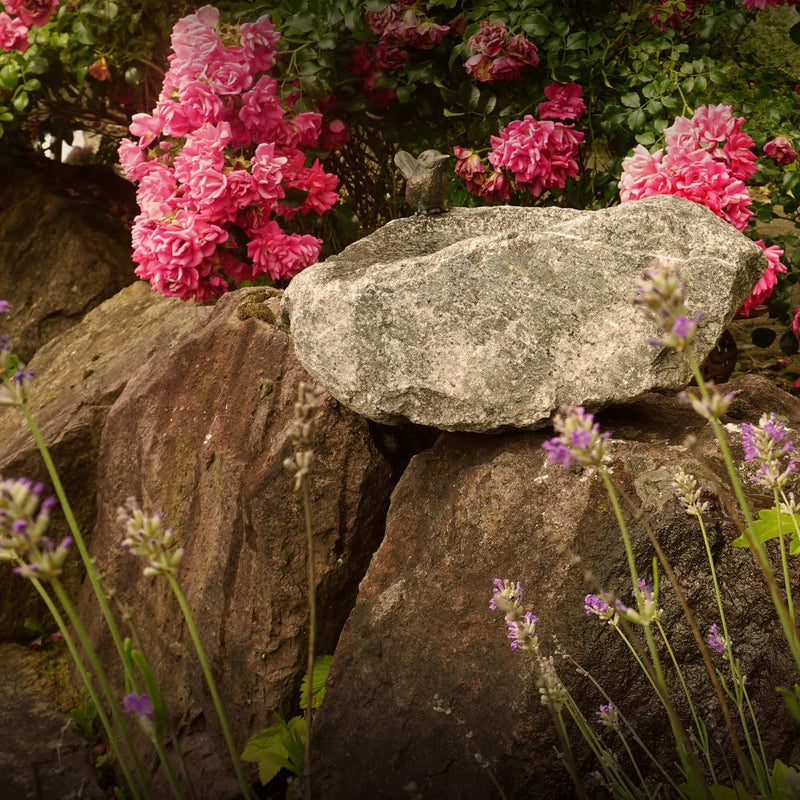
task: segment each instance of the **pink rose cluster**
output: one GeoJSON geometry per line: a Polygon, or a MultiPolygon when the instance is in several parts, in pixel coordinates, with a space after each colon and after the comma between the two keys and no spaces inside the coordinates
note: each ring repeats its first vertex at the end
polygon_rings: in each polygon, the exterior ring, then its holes
{"type": "Polygon", "coordinates": [[[436,47],[450,30],[450,26],[437,24],[419,8],[416,0],[402,0],[390,4],[380,12],[365,11],[365,17],[373,33],[380,37],[378,42],[372,49],[365,41],[353,50],[351,68],[354,75],[363,79],[363,86],[370,101],[376,106],[386,106],[397,98],[396,90],[378,85],[386,70],[394,70],[414,58],[410,48],[426,50],[436,47]]]}
{"type": "Polygon", "coordinates": [[[564,187],[567,179],[578,173],[577,152],[584,135],[565,120],[578,121],[586,107],[581,97],[581,87],[575,84],[553,84],[544,90],[548,100],[539,105],[540,121],[529,115],[512,122],[496,136],[490,138],[492,148],[487,157],[493,171],[489,172],[477,151],[458,147],[453,148],[457,159],[454,172],[466,181],[468,191],[489,201],[504,201],[510,198],[511,182],[505,173],[509,171],[517,188],[529,189],[534,196],[538,196],[548,189],[564,187]]]}
{"type": "MultiPolygon", "coordinates": [[[[707,206],[717,215],[742,232],[751,216],[751,197],[744,182],[754,174],[756,157],[752,150],[754,142],[743,130],[744,118],[733,117],[731,107],[726,105],[699,106],[692,118],[678,117],[670,128],[665,129],[665,147],[652,154],[640,144],[635,148],[632,155],[623,160],[620,184],[620,197],[623,202],[664,194],[680,196],[707,206]]],[[[777,281],[777,273],[787,272],[780,260],[783,251],[776,247],[766,247],[762,241],[757,241],[767,256],[768,268],[739,312],[747,316],[753,307],[768,298],[777,281]]]]}
{"type": "MultiPolygon", "coordinates": [[[[325,173],[318,159],[307,165],[303,148],[317,146],[322,132],[322,115],[316,112],[290,113],[291,101],[281,103],[276,80],[270,75],[279,36],[266,15],[253,23],[221,26],[217,8],[207,6],[177,22],[172,31],[170,64],[155,108],[151,114],[135,114],[129,128],[135,139],[123,139],[119,149],[120,162],[127,176],[138,184],[137,197],[141,212],[135,219],[132,236],[136,274],[164,295],[201,301],[226,292],[230,284],[266,275],[274,279],[289,279],[317,259],[322,241],[310,235],[284,234],[274,216],[290,219],[297,214],[323,213],[337,201],[336,176],[325,173]]],[[[330,135],[341,143],[347,130],[330,124],[330,135]]]]}
{"type": "Polygon", "coordinates": [[[42,27],[47,23],[59,4],[59,0],[1,0],[4,11],[0,12],[0,48],[7,52],[14,50],[23,52],[28,48],[29,44],[27,37],[30,26],[42,27]]]}
{"type": "Polygon", "coordinates": [[[528,65],[536,67],[539,63],[539,56],[536,46],[520,34],[511,36],[505,23],[500,20],[483,20],[477,33],[469,38],[467,45],[475,53],[463,63],[467,73],[479,81],[490,83],[498,81],[512,81],[519,78],[521,67],[528,65]]]}

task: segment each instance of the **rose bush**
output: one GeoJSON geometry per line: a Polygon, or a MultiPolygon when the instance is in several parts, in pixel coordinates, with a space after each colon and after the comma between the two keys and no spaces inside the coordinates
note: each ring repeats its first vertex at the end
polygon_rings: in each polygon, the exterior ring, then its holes
{"type": "MultiPolygon", "coordinates": [[[[783,29],[787,50],[800,36],[794,0],[650,0],[632,5],[603,0],[592,4],[539,0],[518,7],[463,0],[285,0],[267,3],[227,0],[217,3],[223,27],[253,22],[267,13],[278,33],[274,65],[247,88],[243,63],[230,63],[210,80],[183,87],[180,103],[161,98],[161,136],[178,141],[199,136],[198,115],[217,126],[238,102],[221,174],[177,177],[176,194],[205,214],[234,196],[242,214],[250,185],[244,175],[275,167],[234,165],[229,159],[245,120],[253,134],[248,145],[290,146],[275,131],[284,120],[322,114],[315,140],[291,146],[304,155],[286,161],[288,178],[279,182],[287,198],[259,197],[269,208],[269,221],[285,232],[323,240],[323,256],[406,211],[392,157],[399,148],[415,153],[431,147],[456,155],[449,202],[456,205],[503,202],[601,208],[622,198],[663,189],[702,202],[766,247],[769,256],[781,249],[744,311],[768,312],[786,326],[780,344],[789,355],[797,350],[791,294],[800,260],[794,227],[799,179],[795,155],[799,100],[792,68],[780,46],[756,47],[757,37],[783,29]],[[332,191],[322,174],[337,176],[340,201],[320,218],[332,191]],[[770,238],[755,225],[782,218],[784,230],[770,238]],[[714,109],[731,108],[725,120],[714,109]]],[[[76,127],[99,130],[108,142],[99,157],[112,155],[135,114],[151,111],[162,90],[172,24],[194,10],[178,2],[167,9],[155,0],[132,0],[123,13],[115,0],[10,0],[13,7],[55,8],[47,23],[22,34],[21,17],[8,9],[0,24],[0,154],[41,145],[47,134],[61,141],[76,127]]],[[[290,273],[257,257],[252,219],[214,223],[228,235],[203,230],[204,249],[215,243],[216,274],[227,284],[255,275],[290,273]]],[[[140,191],[148,202],[169,189],[156,169],[140,191]]],[[[275,227],[266,224],[255,240],[272,242],[275,227]]],[[[208,41],[196,42],[200,57],[208,41]]]]}

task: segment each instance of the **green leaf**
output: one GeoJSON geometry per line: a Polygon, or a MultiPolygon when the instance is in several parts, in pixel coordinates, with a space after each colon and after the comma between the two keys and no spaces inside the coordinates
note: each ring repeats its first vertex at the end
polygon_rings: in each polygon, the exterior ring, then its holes
{"type": "Polygon", "coordinates": [[[456,112],[446,108],[443,111],[443,117],[455,117],[464,116],[465,112],[456,112]]]}
{"type": "Polygon", "coordinates": [[[641,134],[637,134],[635,137],[636,141],[640,144],[647,146],[654,144],[655,140],[655,136],[652,131],[648,131],[641,134]]]}
{"type": "Polygon", "coordinates": [[[79,17],[73,22],[72,29],[72,37],[81,44],[90,46],[96,44],[96,39],[82,19],[79,17]]]}
{"type": "Polygon", "coordinates": [[[29,97],[26,91],[18,91],[12,99],[12,104],[16,110],[20,112],[24,111],[27,107],[29,103],[29,97]]]}
{"type": "Polygon", "coordinates": [[[800,685],[794,684],[794,692],[784,687],[776,687],[776,690],[786,704],[796,721],[800,723],[800,685]]]}
{"type": "Polygon", "coordinates": [[[525,32],[531,34],[536,37],[546,37],[554,31],[553,26],[547,16],[540,14],[533,14],[523,22],[522,27],[525,32]]]}
{"type": "Polygon", "coordinates": [[[288,759],[288,753],[281,740],[280,725],[264,730],[253,736],[247,744],[242,754],[242,761],[258,763],[259,779],[262,784],[266,784],[276,776],[282,768],[290,769],[290,763],[288,759]]]}
{"type": "Polygon", "coordinates": [[[41,83],[37,78],[33,78],[25,81],[23,85],[23,89],[29,92],[36,91],[41,88],[41,83]]]}
{"type": "Polygon", "coordinates": [[[7,64],[0,69],[0,88],[11,91],[16,87],[19,80],[20,74],[17,64],[12,62],[12,63],[7,64]]]}
{"type": "MultiPolygon", "coordinates": [[[[794,525],[795,519],[794,515],[786,513],[779,513],[778,509],[774,507],[759,512],[758,518],[748,530],[763,543],[779,536],[794,532],[794,525]],[[779,535],[779,523],[781,532],[779,535]]],[[[731,543],[736,547],[747,547],[748,543],[743,534],[731,543]]]]}
{"type": "Polygon", "coordinates": [[[646,116],[644,109],[634,109],[628,116],[628,123],[632,131],[636,132],[640,130],[645,126],[646,116]]]}
{"type": "Polygon", "coordinates": [[[258,733],[248,742],[242,755],[242,760],[257,763],[262,784],[269,782],[281,769],[286,769],[298,776],[302,773],[306,737],[305,720],[300,717],[292,717],[288,722],[276,714],[278,724],[258,733]]]}
{"type": "Polygon", "coordinates": [[[625,106],[629,108],[638,108],[641,104],[641,102],[638,93],[634,92],[623,94],[619,101],[625,106]]]}
{"type": "MultiPolygon", "coordinates": [[[[316,658],[313,665],[312,680],[313,708],[318,708],[321,704],[325,694],[325,684],[333,657],[332,655],[327,655],[316,658]]],[[[301,709],[306,710],[308,703],[308,677],[306,673],[303,679],[301,686],[301,692],[300,705],[301,709]]]]}
{"type": "Polygon", "coordinates": [[[776,332],[768,328],[760,327],[753,330],[751,334],[751,339],[754,345],[761,348],[766,348],[772,345],[777,336],[776,332]]]}

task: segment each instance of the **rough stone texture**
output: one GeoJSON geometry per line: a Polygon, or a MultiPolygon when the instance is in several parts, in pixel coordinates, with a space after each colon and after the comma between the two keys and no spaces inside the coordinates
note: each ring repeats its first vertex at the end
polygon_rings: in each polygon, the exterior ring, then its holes
{"type": "MultiPolygon", "coordinates": [[[[545,654],[552,652],[551,634],[602,684],[665,765],[674,763],[664,713],[613,630],[583,611],[583,595],[602,585],[630,597],[628,570],[618,530],[599,475],[547,464],[541,446],[546,434],[519,432],[491,437],[444,433],[431,449],[414,457],[393,493],[385,538],[360,586],[358,600],[338,644],[314,735],[315,796],[326,799],[427,797],[479,800],[499,796],[486,773],[475,763],[476,748],[488,759],[507,797],[551,800],[572,796],[569,779],[552,752],[557,743],[549,714],[540,706],[531,656],[510,651],[502,616],[488,608],[493,578],[506,577],[524,582],[526,603],[540,618],[539,630],[545,654]],[[465,724],[432,710],[438,693],[465,724]],[[597,583],[584,582],[584,569],[593,572],[597,583]]],[[[701,458],[719,472],[721,461],[701,419],[671,398],[649,394],[634,405],[615,407],[601,415],[602,426],[613,431],[610,465],[617,483],[645,510],[682,583],[703,632],[718,618],[697,523],[681,513],[670,489],[671,476],[680,464],[704,474],[701,458]],[[691,453],[682,444],[688,433],[700,437],[691,453]]],[[[707,521],[727,611],[769,753],[790,763],[800,755],[794,727],[773,688],[797,679],[759,574],[746,550],[733,549],[728,542],[737,534],[717,503],[707,521]]],[[[730,753],[696,648],[669,585],[662,585],[663,622],[701,709],[708,713],[711,734],[730,753]]],[[[741,391],[727,422],[756,421],[763,409],[772,409],[800,427],[800,402],[761,379],[743,378],[729,385],[741,391]]],[[[566,663],[561,673],[592,725],[602,697],[566,663]]],[[[652,549],[639,522],[632,529],[640,574],[650,576],[652,549]]],[[[580,744],[575,749],[590,798],[604,796],[589,775],[596,767],[580,744]]]]}
{"type": "MultiPolygon", "coordinates": [[[[47,443],[83,533],[89,534],[94,526],[97,458],[100,436],[108,411],[135,370],[156,353],[161,352],[204,322],[210,310],[154,294],[145,282],[137,282],[89,313],[80,324],[41,347],[29,365],[36,374],[29,405],[47,443]]],[[[38,448],[17,408],[0,407],[0,474],[5,478],[27,477],[44,482],[52,490],[38,448]]],[[[28,582],[12,574],[9,563],[0,563],[0,640],[29,638],[31,632],[22,627],[25,617],[48,618],[48,611],[28,582]]],[[[78,559],[69,559],[64,577],[68,590],[76,594],[84,573],[78,559]]],[[[57,538],[68,534],[66,522],[60,510],[53,511],[52,531],[57,538]]]]}
{"type": "MultiPolygon", "coordinates": [[[[122,602],[131,607],[138,630],[179,731],[199,799],[219,800],[236,794],[235,785],[212,784],[212,776],[232,775],[222,735],[188,634],[167,584],[143,576],[144,563],[122,551],[116,510],[130,495],[162,513],[186,550],[177,575],[195,617],[240,749],[253,733],[274,723],[272,713],[297,714],[300,676],[304,672],[308,622],[305,534],[302,509],[293,491],[293,479],[281,464],[294,450],[287,438],[299,381],[311,380],[294,357],[289,337],[267,322],[278,310],[277,299],[258,301],[264,290],[242,290],[228,294],[217,303],[206,326],[176,346],[155,356],[132,378],[108,415],[100,450],[97,524],[93,534],[92,553],[122,602]]],[[[372,442],[369,424],[328,397],[323,402],[310,487],[318,584],[318,654],[331,653],[355,598],[358,583],[382,535],[392,485],[391,468],[372,442]]],[[[101,652],[111,659],[111,645],[85,588],[80,602],[101,652]]]]}
{"type": "Polygon", "coordinates": [[[700,361],[708,354],[765,267],[761,250],[703,206],[665,195],[594,212],[552,208],[511,208],[453,209],[442,215],[396,220],[337,255],[298,274],[285,293],[283,314],[290,322],[298,357],[305,368],[341,402],[368,418],[387,423],[406,420],[447,430],[482,431],[543,426],[562,402],[595,408],[632,399],[649,390],[683,388],[690,376],[682,358],[648,347],[656,329],[629,302],[636,279],[656,258],[678,265],[690,283],[689,308],[706,313],[695,344],[700,361]]]}
{"type": "Polygon", "coordinates": [[[0,298],[10,301],[14,314],[2,317],[3,332],[14,341],[17,354],[27,362],[39,347],[76,324],[90,310],[136,280],[131,256],[130,235],[122,220],[135,206],[133,187],[110,171],[99,168],[62,165],[44,159],[24,166],[4,167],[0,183],[0,298]]]}
{"type": "Polygon", "coordinates": [[[5,643],[0,646],[0,781],[0,795],[11,800],[70,800],[77,798],[100,800],[106,796],[98,784],[97,776],[90,764],[88,746],[77,726],[57,708],[61,699],[49,677],[64,669],[56,663],[47,664],[41,655],[17,644],[5,643]]]}

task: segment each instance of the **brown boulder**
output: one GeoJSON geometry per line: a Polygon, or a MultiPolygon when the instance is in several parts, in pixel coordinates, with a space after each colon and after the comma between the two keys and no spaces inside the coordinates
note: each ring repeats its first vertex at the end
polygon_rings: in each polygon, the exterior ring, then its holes
{"type": "Polygon", "coordinates": [[[4,331],[15,343],[16,351],[23,361],[29,360],[40,346],[79,322],[86,313],[136,280],[131,256],[130,233],[124,222],[135,207],[133,187],[108,169],[62,165],[43,159],[26,165],[3,166],[0,184],[0,298],[10,301],[14,315],[3,321],[4,331]]]}
{"type": "MultiPolygon", "coordinates": [[[[541,446],[548,434],[521,432],[494,437],[444,433],[430,450],[414,457],[393,493],[385,538],[360,586],[358,599],[336,649],[325,700],[315,723],[314,787],[317,798],[496,798],[497,790],[474,754],[482,754],[508,797],[534,797],[545,800],[571,796],[571,783],[552,750],[558,745],[549,713],[541,707],[530,655],[510,650],[501,614],[488,610],[493,578],[510,578],[524,583],[526,605],[540,617],[539,631],[545,655],[555,651],[550,635],[601,683],[665,765],[676,761],[664,714],[614,630],[583,611],[583,595],[605,586],[632,603],[625,553],[599,474],[548,464],[541,446]],[[434,711],[436,694],[452,709],[452,716],[434,711]],[[595,585],[584,582],[586,569],[596,576],[595,585]]],[[[671,398],[647,394],[639,402],[600,414],[601,426],[612,431],[609,465],[617,484],[645,510],[686,591],[702,632],[718,620],[697,522],[682,513],[669,485],[679,465],[703,474],[702,457],[719,473],[722,464],[703,420],[671,398]],[[691,453],[682,445],[688,433],[699,438],[691,453]]],[[[797,679],[759,573],[748,551],[729,546],[737,533],[718,502],[708,522],[728,617],[771,755],[791,758],[793,724],[773,688],[797,679]]],[[[690,685],[708,720],[712,742],[718,740],[732,757],[694,640],[662,572],[663,623],[690,685]]],[[[726,421],[757,421],[762,411],[772,409],[800,427],[800,402],[760,379],[744,378],[730,385],[741,392],[726,421]]],[[[559,671],[593,728],[595,711],[604,700],[592,686],[565,662],[559,671]]],[[[640,575],[650,577],[653,550],[639,522],[631,524],[640,575]]],[[[578,765],[593,797],[590,773],[597,768],[572,727],[578,765]]],[[[687,712],[677,693],[679,711],[687,712]]]]}
{"type": "MultiPolygon", "coordinates": [[[[100,449],[97,523],[92,538],[92,552],[120,601],[131,608],[140,636],[177,726],[198,797],[218,800],[229,795],[212,778],[231,771],[220,729],[185,625],[165,582],[143,576],[143,562],[123,552],[117,510],[130,495],[162,513],[186,552],[176,574],[195,617],[240,750],[252,734],[273,723],[272,712],[297,713],[299,680],[304,671],[308,626],[306,587],[306,544],[302,511],[282,462],[294,451],[287,438],[299,381],[310,380],[296,360],[289,335],[268,324],[278,306],[275,298],[261,302],[265,290],[243,290],[228,294],[216,304],[207,325],[177,345],[152,358],[127,385],[108,416],[100,449]]],[[[388,461],[377,451],[367,422],[327,397],[322,403],[310,486],[318,586],[318,654],[331,653],[355,598],[358,583],[381,537],[393,481],[388,461]]],[[[84,590],[80,607],[102,654],[112,662],[113,649],[90,596],[84,590]]]]}
{"type": "MultiPolygon", "coordinates": [[[[89,313],[82,322],[40,348],[28,366],[35,372],[29,408],[46,441],[83,534],[91,533],[95,520],[97,481],[97,453],[106,416],[132,374],[154,354],[165,350],[203,322],[211,310],[155,295],[145,282],[137,282],[89,313]]],[[[24,477],[45,483],[50,494],[52,488],[38,449],[18,408],[0,407],[0,476],[13,479],[24,477]]],[[[12,574],[9,564],[0,562],[0,640],[28,638],[31,633],[22,626],[26,616],[46,620],[48,611],[28,582],[12,574]]],[[[69,592],[76,594],[84,574],[79,560],[74,558],[67,561],[64,578],[69,592]]],[[[57,508],[52,515],[51,532],[58,540],[69,533],[63,514],[57,508]]],[[[5,314],[0,323],[5,325],[5,314]]]]}

